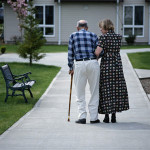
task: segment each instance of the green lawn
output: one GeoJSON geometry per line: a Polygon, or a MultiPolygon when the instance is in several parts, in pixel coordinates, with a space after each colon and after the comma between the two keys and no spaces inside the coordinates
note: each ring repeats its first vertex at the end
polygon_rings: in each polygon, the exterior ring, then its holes
{"type": "MultiPolygon", "coordinates": [[[[40,52],[44,53],[48,53],[61,52],[67,52],[68,50],[68,49],[67,45],[60,45],[62,46],[58,45],[44,45],[46,46],[42,46],[42,49],[41,47],[40,52]]],[[[6,48],[6,53],[16,53],[17,50],[19,46],[18,45],[8,44],[4,44],[6,45],[2,45],[0,46],[5,46],[6,48]]]]}
{"type": "Polygon", "coordinates": [[[42,47],[41,50],[42,52],[47,53],[61,52],[67,52],[68,50],[68,46],[66,45],[46,45],[42,47]]]}
{"type": "Polygon", "coordinates": [[[128,56],[133,66],[133,68],[144,69],[150,69],[150,52],[141,52],[137,53],[129,53],[128,56]]]}
{"type": "MultiPolygon", "coordinates": [[[[68,46],[66,45],[44,45],[46,46],[42,46],[41,50],[39,51],[43,53],[47,53],[62,52],[67,52],[68,50],[68,46]]],[[[18,46],[19,45],[8,44],[4,44],[6,45],[0,45],[2,46],[6,46],[6,53],[16,53],[18,46]]],[[[135,46],[122,46],[121,49],[133,49],[146,48],[150,48],[150,45],[137,45],[135,46]]]]}
{"type": "MultiPolygon", "coordinates": [[[[15,74],[23,74],[23,73],[31,71],[32,73],[30,76],[31,79],[36,80],[36,82],[31,89],[31,90],[33,94],[34,98],[31,98],[27,90],[26,92],[26,96],[28,100],[28,103],[26,104],[23,97],[21,96],[11,98],[9,95],[7,103],[4,102],[5,96],[5,83],[0,70],[0,134],[1,134],[7,129],[11,126],[19,119],[30,110],[32,109],[35,104],[39,99],[45,91],[49,85],[60,69],[59,67],[42,65],[34,64],[31,66],[27,65],[29,64],[21,63],[8,63],[14,75],[15,74]]],[[[4,63],[0,63],[0,66],[4,65],[4,63]]]]}
{"type": "Polygon", "coordinates": [[[150,48],[150,45],[137,45],[133,46],[135,45],[132,45],[128,46],[121,46],[121,49],[135,49],[146,48],[150,48]]]}

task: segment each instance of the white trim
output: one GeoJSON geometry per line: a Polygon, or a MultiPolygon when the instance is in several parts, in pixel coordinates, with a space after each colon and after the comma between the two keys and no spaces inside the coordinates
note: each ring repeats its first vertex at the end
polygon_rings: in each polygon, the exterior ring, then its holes
{"type": "Polygon", "coordinates": [[[61,45],[61,0],[59,0],[59,7],[58,5],[59,9],[59,34],[58,45],[61,45]]]}
{"type": "Polygon", "coordinates": [[[43,25],[41,24],[39,24],[39,27],[43,27],[43,36],[46,37],[55,37],[55,4],[34,4],[34,6],[43,6],[43,25]],[[45,10],[46,6],[53,6],[53,25],[45,25],[45,10]],[[45,35],[45,27],[48,27],[53,28],[53,35],[45,35]]]}
{"type": "Polygon", "coordinates": [[[132,34],[134,34],[134,28],[143,28],[143,34],[140,36],[135,36],[138,37],[144,37],[144,29],[145,15],[145,5],[139,5],[141,4],[137,5],[136,4],[134,5],[123,5],[123,37],[127,37],[128,36],[124,35],[124,28],[132,28],[133,30],[132,29],[132,34]],[[135,13],[134,15],[135,11],[135,6],[143,6],[143,25],[134,25],[135,13]],[[124,19],[126,19],[124,17],[125,13],[124,15],[125,11],[125,7],[127,6],[131,6],[133,9],[133,11],[132,16],[133,14],[132,18],[133,24],[131,25],[125,25],[124,19]]]}
{"type": "Polygon", "coordinates": [[[118,35],[119,29],[118,30],[119,27],[119,20],[118,22],[119,18],[119,0],[117,0],[117,6],[116,19],[116,32],[118,35]]]}

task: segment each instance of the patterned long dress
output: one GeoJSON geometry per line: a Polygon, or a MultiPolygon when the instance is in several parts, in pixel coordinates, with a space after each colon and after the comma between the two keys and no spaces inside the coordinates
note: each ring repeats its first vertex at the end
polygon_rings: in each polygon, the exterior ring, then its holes
{"type": "Polygon", "coordinates": [[[101,35],[100,37],[99,44],[98,46],[102,47],[104,51],[104,55],[101,60],[100,71],[100,82],[99,101],[99,108],[98,110],[100,114],[106,114],[119,112],[130,109],[129,108],[128,95],[126,84],[124,77],[122,63],[120,53],[120,49],[122,36],[118,34],[115,34],[114,31],[109,30],[105,35],[101,35]]]}

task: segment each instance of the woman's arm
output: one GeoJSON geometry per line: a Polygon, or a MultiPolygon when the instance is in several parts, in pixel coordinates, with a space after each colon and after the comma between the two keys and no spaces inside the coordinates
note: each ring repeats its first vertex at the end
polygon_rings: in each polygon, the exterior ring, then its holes
{"type": "Polygon", "coordinates": [[[99,57],[99,56],[103,49],[100,47],[98,45],[95,51],[95,55],[97,56],[98,59],[99,57]]]}

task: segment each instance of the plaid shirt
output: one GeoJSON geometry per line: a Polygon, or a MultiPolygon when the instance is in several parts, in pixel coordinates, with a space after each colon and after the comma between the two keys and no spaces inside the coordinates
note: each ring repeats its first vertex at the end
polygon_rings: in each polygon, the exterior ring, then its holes
{"type": "Polygon", "coordinates": [[[80,31],[72,33],[69,40],[68,49],[68,65],[71,71],[72,70],[73,70],[74,59],[77,60],[87,58],[96,58],[95,54],[94,53],[96,48],[98,44],[98,39],[97,35],[91,32],[84,30],[86,29],[81,29],[80,31]]]}

